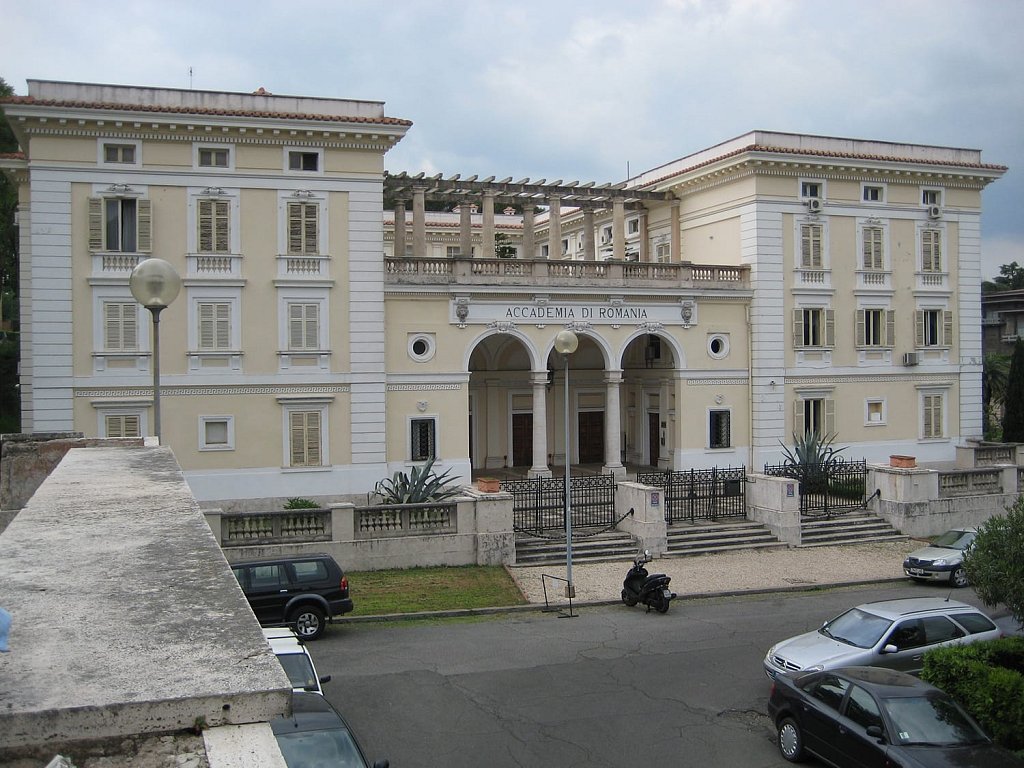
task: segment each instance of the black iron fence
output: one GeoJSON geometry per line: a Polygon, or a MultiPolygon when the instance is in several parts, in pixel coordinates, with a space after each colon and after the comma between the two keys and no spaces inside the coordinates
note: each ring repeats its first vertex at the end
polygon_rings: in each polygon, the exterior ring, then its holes
{"type": "Polygon", "coordinates": [[[729,468],[693,469],[681,471],[637,473],[637,483],[664,488],[664,505],[666,522],[675,522],[686,520],[693,522],[698,519],[716,520],[720,518],[746,516],[746,476],[745,467],[729,468]]]}
{"type": "MultiPolygon", "coordinates": [[[[503,480],[500,488],[513,496],[514,530],[542,535],[546,531],[565,530],[565,477],[503,480]]],[[[613,475],[589,475],[577,477],[570,476],[572,527],[577,528],[608,528],[616,523],[615,497],[616,481],[613,475]]]]}
{"type": "Polygon", "coordinates": [[[831,516],[865,508],[867,503],[867,461],[863,460],[835,460],[821,464],[793,465],[789,464],[765,465],[764,474],[774,476],[789,477],[799,482],[801,514],[809,516],[831,516]]]}

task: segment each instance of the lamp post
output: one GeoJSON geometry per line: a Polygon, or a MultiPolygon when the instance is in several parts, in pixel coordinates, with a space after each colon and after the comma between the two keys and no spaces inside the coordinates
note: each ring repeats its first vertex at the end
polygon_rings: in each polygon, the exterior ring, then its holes
{"type": "Polygon", "coordinates": [[[567,574],[566,597],[571,598],[575,597],[575,590],[572,575],[572,533],[571,510],[570,465],[571,457],[570,440],[569,355],[575,352],[578,347],[578,336],[572,331],[567,329],[558,333],[555,338],[554,347],[556,351],[563,355],[565,370],[564,409],[565,466],[564,481],[564,506],[566,541],[566,562],[567,574]]]}
{"type": "Polygon", "coordinates": [[[163,259],[151,258],[141,262],[133,269],[129,281],[130,290],[136,301],[152,313],[153,345],[154,433],[159,443],[161,436],[160,403],[160,358],[159,335],[159,315],[177,296],[181,287],[181,278],[173,266],[163,259]]]}

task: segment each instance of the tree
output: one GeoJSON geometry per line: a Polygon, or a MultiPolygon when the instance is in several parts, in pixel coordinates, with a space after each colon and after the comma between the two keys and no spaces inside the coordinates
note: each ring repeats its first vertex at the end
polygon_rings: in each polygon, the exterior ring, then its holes
{"type": "Polygon", "coordinates": [[[984,357],[983,363],[982,382],[983,415],[984,438],[988,440],[998,439],[997,430],[998,425],[993,419],[993,409],[1005,403],[1009,375],[1010,359],[1008,355],[989,354],[984,357]]]}
{"type": "Polygon", "coordinates": [[[495,252],[497,258],[515,258],[516,254],[515,246],[511,244],[509,236],[506,233],[495,233],[495,252]]]}
{"type": "MultiPolygon", "coordinates": [[[[17,186],[4,174],[0,172],[0,318],[3,322],[0,326],[0,433],[20,431],[20,399],[17,384],[19,349],[17,330],[18,308],[18,279],[17,234],[14,222],[17,203],[17,186]],[[11,328],[16,332],[8,333],[7,327],[11,328]]],[[[3,112],[0,112],[0,153],[18,152],[18,144],[3,112]]],[[[14,95],[13,88],[0,77],[0,99],[14,95]]]]}
{"type": "Polygon", "coordinates": [[[1024,496],[1021,496],[1005,515],[994,516],[979,526],[976,538],[965,554],[963,564],[976,593],[988,607],[1002,603],[1019,624],[1024,628],[1024,496]]]}
{"type": "Polygon", "coordinates": [[[1008,264],[1000,265],[1000,274],[991,281],[986,281],[983,285],[983,291],[988,292],[995,291],[1014,290],[1024,288],[1024,268],[1015,261],[1008,264]]]}
{"type": "Polygon", "coordinates": [[[1018,338],[1015,344],[1008,377],[1004,399],[1005,407],[1002,425],[1003,429],[1003,442],[1024,442],[1024,340],[1018,338]]]}

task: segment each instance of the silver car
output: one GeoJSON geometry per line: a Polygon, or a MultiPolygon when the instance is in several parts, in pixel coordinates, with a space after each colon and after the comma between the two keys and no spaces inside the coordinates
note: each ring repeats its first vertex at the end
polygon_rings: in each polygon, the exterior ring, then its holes
{"type": "Polygon", "coordinates": [[[964,587],[968,585],[968,578],[962,563],[964,553],[972,544],[977,533],[976,528],[961,528],[947,531],[936,539],[927,547],[916,550],[908,555],[903,564],[904,574],[916,580],[925,580],[948,581],[953,587],[964,587]]]}
{"type": "Polygon", "coordinates": [[[938,597],[889,600],[862,604],[825,623],[820,629],[785,640],[770,648],[763,661],[765,673],[773,679],[780,674],[793,674],[847,666],[873,666],[890,668],[912,673],[920,672],[925,652],[937,647],[999,638],[1003,634],[990,618],[971,605],[938,597]]]}

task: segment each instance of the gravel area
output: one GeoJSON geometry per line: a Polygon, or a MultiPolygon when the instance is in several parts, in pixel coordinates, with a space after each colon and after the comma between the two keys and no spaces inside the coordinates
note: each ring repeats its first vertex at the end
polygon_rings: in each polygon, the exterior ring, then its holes
{"type": "MultiPolygon", "coordinates": [[[[920,542],[904,541],[835,546],[746,550],[704,555],[665,557],[656,559],[646,567],[652,573],[665,573],[672,577],[671,587],[679,596],[756,590],[777,589],[903,578],[902,563],[907,553],[920,546],[920,542]]],[[[572,568],[577,602],[618,601],[626,572],[631,564],[625,559],[617,562],[594,563],[574,562],[572,568]]],[[[557,565],[512,567],[509,571],[530,603],[543,603],[545,583],[549,602],[564,602],[566,567],[557,565]]]]}

